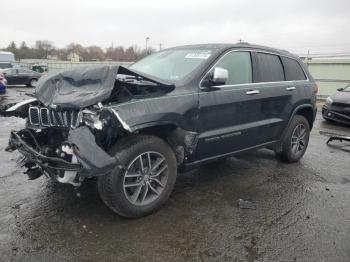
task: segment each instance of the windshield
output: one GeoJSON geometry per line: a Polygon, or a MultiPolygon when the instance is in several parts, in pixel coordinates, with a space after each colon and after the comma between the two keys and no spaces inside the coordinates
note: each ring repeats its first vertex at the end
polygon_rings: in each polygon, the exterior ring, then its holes
{"type": "Polygon", "coordinates": [[[212,49],[172,49],[158,52],[148,56],[141,60],[135,63],[129,67],[131,70],[135,70],[161,79],[173,82],[179,81],[185,77],[197,68],[206,60],[212,55],[212,49]]]}

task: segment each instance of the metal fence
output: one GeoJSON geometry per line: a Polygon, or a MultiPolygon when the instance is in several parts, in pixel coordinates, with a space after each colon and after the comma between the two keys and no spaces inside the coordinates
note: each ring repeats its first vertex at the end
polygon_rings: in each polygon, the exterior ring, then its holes
{"type": "Polygon", "coordinates": [[[343,88],[349,84],[350,84],[350,59],[332,59],[316,60],[316,59],[307,62],[308,67],[310,72],[313,77],[317,82],[320,88],[319,91],[319,98],[324,98],[336,92],[337,88],[343,88]]]}
{"type": "Polygon", "coordinates": [[[66,61],[44,60],[28,60],[26,61],[22,61],[18,64],[24,68],[31,69],[33,65],[39,64],[46,65],[49,73],[54,72],[60,72],[71,69],[77,67],[91,66],[98,65],[109,65],[111,66],[116,65],[114,66],[120,65],[127,66],[131,64],[133,62],[120,62],[114,61],[92,62],[74,62],[66,61]]]}
{"type": "MultiPolygon", "coordinates": [[[[308,66],[309,70],[311,74],[317,82],[320,88],[319,93],[319,98],[324,98],[336,92],[337,89],[344,87],[350,83],[350,59],[325,59],[321,60],[317,59],[314,59],[306,62],[308,66]]],[[[101,65],[119,65],[128,66],[133,62],[117,62],[113,61],[97,62],[72,62],[66,61],[44,60],[29,60],[25,61],[20,61],[21,66],[25,67],[30,69],[32,65],[37,64],[46,64],[48,68],[48,72],[59,72],[67,70],[72,68],[84,66],[101,65]]]]}

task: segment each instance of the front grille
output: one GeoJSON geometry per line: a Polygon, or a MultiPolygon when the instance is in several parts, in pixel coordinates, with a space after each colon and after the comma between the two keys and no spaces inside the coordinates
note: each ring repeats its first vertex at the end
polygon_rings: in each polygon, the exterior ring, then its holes
{"type": "Polygon", "coordinates": [[[45,127],[68,127],[75,128],[79,126],[81,115],[81,111],[57,111],[43,107],[29,107],[29,122],[31,125],[45,127]]]}

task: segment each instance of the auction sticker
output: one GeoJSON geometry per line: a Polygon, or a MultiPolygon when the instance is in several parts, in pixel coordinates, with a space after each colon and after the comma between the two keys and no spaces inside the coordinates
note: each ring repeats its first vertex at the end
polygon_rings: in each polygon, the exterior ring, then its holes
{"type": "Polygon", "coordinates": [[[200,59],[208,59],[210,57],[210,53],[189,53],[187,54],[186,54],[185,58],[200,59]]]}

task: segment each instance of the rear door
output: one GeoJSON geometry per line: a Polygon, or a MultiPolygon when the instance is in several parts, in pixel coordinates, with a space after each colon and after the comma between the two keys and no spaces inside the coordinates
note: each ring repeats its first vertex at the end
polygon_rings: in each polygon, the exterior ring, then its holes
{"type": "Polygon", "coordinates": [[[268,124],[259,126],[259,143],[262,144],[279,140],[282,133],[289,119],[290,113],[293,109],[293,97],[297,97],[298,91],[293,81],[286,81],[284,69],[281,56],[277,54],[267,52],[257,51],[254,54],[254,60],[257,69],[256,82],[260,84],[259,89],[261,95],[260,108],[256,113],[260,115],[259,119],[263,119],[268,124]]]}
{"type": "MultiPolygon", "coordinates": [[[[288,91],[291,93],[291,100],[290,102],[294,109],[299,103],[308,103],[309,98],[313,96],[311,94],[314,90],[314,84],[309,81],[299,61],[293,58],[289,57],[285,57],[281,56],[285,72],[286,81],[289,83],[288,91]]],[[[292,109],[290,113],[292,113],[292,109]]]]}

